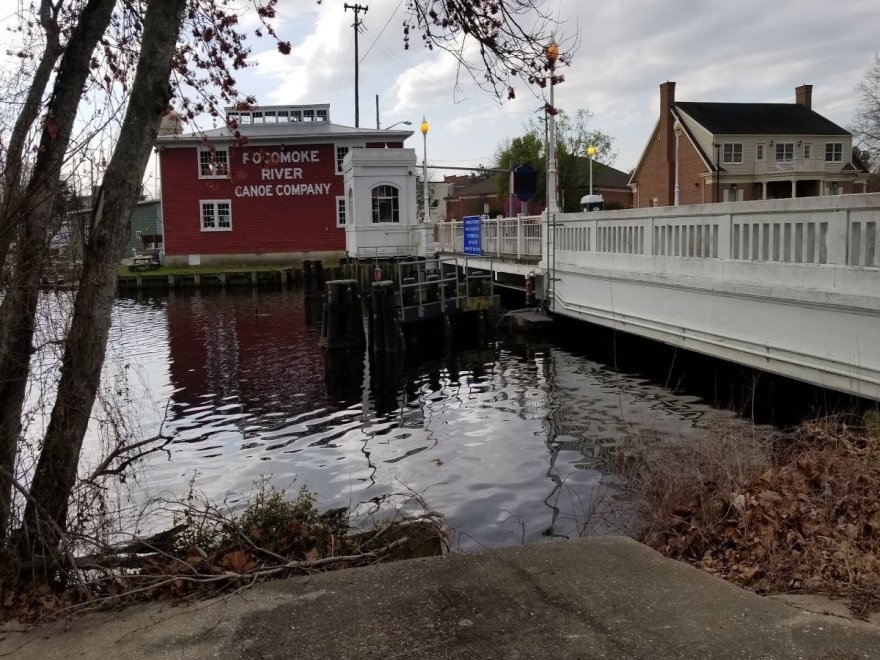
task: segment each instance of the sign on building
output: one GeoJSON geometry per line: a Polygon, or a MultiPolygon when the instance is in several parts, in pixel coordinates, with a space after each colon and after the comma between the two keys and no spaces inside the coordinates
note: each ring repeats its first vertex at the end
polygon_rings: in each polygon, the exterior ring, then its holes
{"type": "Polygon", "coordinates": [[[463,254],[481,256],[481,216],[466,216],[462,218],[463,222],[463,254]]]}

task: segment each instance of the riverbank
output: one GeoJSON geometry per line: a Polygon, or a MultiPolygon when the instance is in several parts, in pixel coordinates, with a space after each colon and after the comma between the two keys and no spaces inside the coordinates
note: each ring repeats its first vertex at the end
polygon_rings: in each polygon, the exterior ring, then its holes
{"type": "Polygon", "coordinates": [[[868,658],[880,656],[880,632],[872,624],[812,613],[771,598],[757,596],[680,562],[665,559],[645,546],[620,536],[500,549],[477,554],[410,560],[268,583],[225,597],[177,608],[167,602],[138,605],[119,612],[95,613],[77,620],[74,627],[63,622],[28,630],[5,630],[0,652],[23,660],[122,657],[133,659],[226,658],[539,658],[868,658]]]}
{"type": "Polygon", "coordinates": [[[830,418],[804,423],[788,434],[758,429],[746,434],[741,429],[717,428],[698,444],[677,445],[642,443],[623,452],[642,498],[642,527],[634,536],[668,557],[680,560],[758,593],[829,594],[847,601],[852,611],[860,616],[880,609],[880,417],[870,412],[859,418],[830,418]]]}

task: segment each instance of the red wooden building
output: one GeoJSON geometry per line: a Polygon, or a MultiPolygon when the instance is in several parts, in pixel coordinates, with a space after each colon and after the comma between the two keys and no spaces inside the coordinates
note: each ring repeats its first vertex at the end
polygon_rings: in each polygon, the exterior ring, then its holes
{"type": "Polygon", "coordinates": [[[228,118],[236,120],[244,140],[236,142],[227,126],[195,134],[179,134],[171,126],[156,139],[161,175],[165,263],[169,265],[264,262],[283,263],[304,258],[323,258],[341,256],[345,250],[346,201],[343,192],[342,159],[351,148],[400,148],[413,131],[354,128],[330,123],[329,104],[293,106],[262,106],[243,111],[227,109],[228,118]]]}

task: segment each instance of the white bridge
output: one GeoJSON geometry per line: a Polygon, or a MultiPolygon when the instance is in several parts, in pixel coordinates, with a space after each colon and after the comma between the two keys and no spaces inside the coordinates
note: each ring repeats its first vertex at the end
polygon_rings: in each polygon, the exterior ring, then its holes
{"type": "MultiPolygon", "coordinates": [[[[871,399],[880,400],[880,193],[554,215],[549,219],[537,217],[485,220],[481,222],[481,257],[469,257],[468,266],[491,271],[496,276],[534,272],[539,276],[538,291],[553,312],[871,399]]],[[[462,222],[439,223],[436,237],[441,255],[462,257],[462,222]]]]}

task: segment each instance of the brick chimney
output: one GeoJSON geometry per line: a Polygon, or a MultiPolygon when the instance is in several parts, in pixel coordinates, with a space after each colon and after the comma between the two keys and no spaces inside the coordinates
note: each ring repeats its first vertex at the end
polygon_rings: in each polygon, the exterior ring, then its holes
{"type": "Polygon", "coordinates": [[[665,152],[666,170],[666,198],[658,200],[661,205],[671,205],[673,201],[675,156],[674,131],[673,132],[674,118],[672,112],[672,108],[675,103],[675,88],[676,84],[673,80],[660,84],[660,105],[659,138],[661,149],[665,152]]]}
{"type": "Polygon", "coordinates": [[[811,109],[812,91],[812,85],[804,84],[795,88],[796,98],[796,104],[806,107],[807,109],[811,109]]]}

